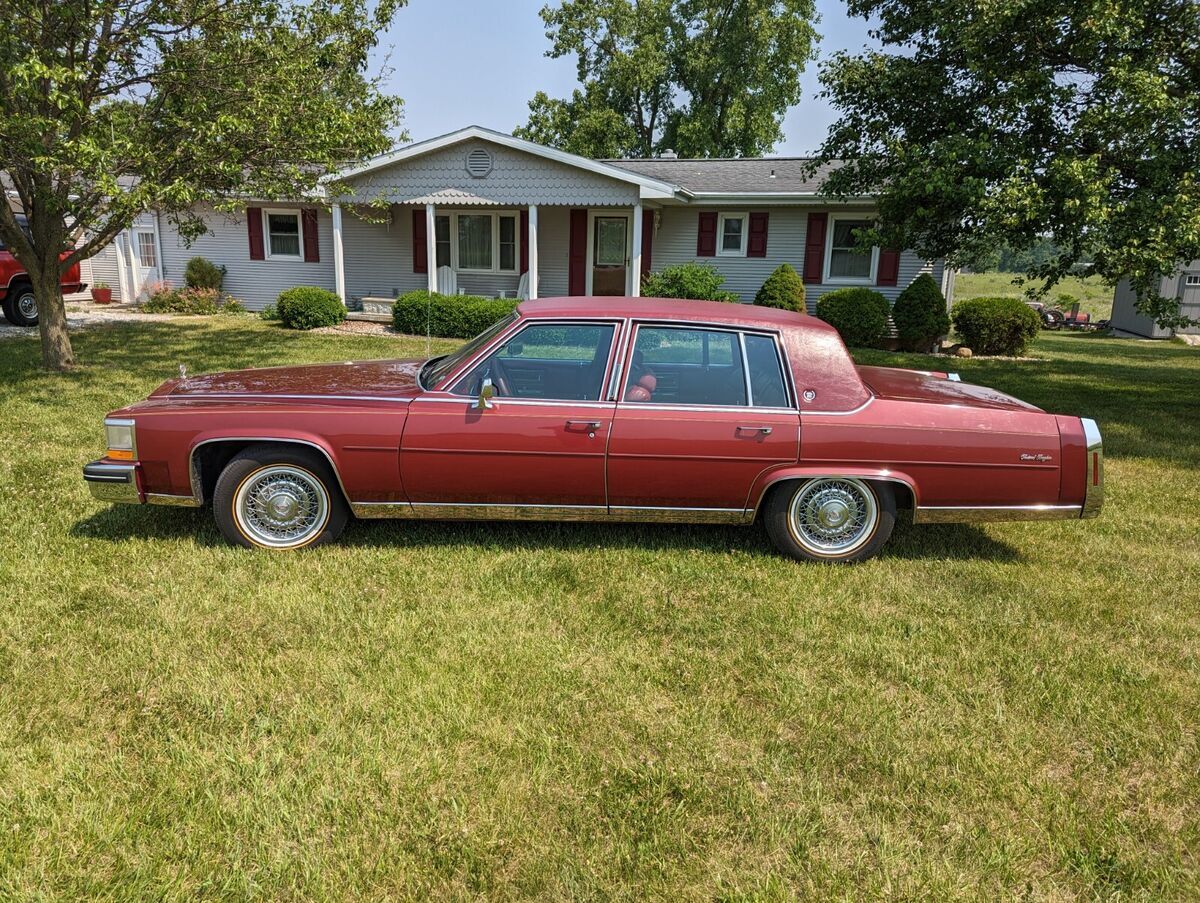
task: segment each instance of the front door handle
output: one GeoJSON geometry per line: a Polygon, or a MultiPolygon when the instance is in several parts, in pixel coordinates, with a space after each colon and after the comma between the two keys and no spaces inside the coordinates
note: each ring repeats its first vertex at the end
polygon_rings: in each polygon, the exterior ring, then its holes
{"type": "Polygon", "coordinates": [[[568,429],[573,428],[583,428],[592,431],[599,430],[602,424],[600,421],[576,420],[567,420],[566,425],[568,429]]]}
{"type": "Polygon", "coordinates": [[[773,428],[768,426],[751,426],[743,425],[736,428],[736,432],[751,432],[760,434],[764,436],[771,434],[773,428]]]}

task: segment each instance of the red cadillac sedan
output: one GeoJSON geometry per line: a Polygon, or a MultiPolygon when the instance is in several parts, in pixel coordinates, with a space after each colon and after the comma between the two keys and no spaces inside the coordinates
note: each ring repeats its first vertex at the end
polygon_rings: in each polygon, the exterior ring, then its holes
{"type": "Polygon", "coordinates": [[[899,510],[919,523],[1095,517],[1103,502],[1102,442],[1094,420],[1050,413],[992,389],[963,383],[953,374],[855,365],[835,330],[811,316],[746,305],[637,298],[562,298],[528,302],[451,354],[420,360],[385,360],[247,370],[171,379],[142,401],[108,415],[106,456],[83,469],[93,495],[104,501],[213,508],[216,522],[229,541],[251,548],[297,549],[335,540],[352,515],[361,518],[516,519],[763,524],[779,551],[803,561],[846,562],[870,558],[887,542],[899,510]]]}

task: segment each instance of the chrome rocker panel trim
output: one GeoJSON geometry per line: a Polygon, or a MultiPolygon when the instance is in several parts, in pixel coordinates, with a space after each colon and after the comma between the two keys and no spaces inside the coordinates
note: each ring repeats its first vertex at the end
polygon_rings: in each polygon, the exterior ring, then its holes
{"type": "Polygon", "coordinates": [[[141,503],[136,476],[136,465],[94,462],[84,466],[83,475],[93,497],[102,501],[113,503],[136,504],[141,503]]]}
{"type": "Polygon", "coordinates": [[[356,517],[363,519],[381,519],[478,520],[489,521],[512,520],[541,521],[622,522],[696,523],[747,524],[754,520],[754,510],[734,509],[652,507],[573,506],[470,503],[451,504],[392,502],[355,502],[350,505],[356,517]]]}
{"type": "Polygon", "coordinates": [[[1041,504],[1037,505],[992,506],[935,506],[917,507],[913,522],[918,524],[1061,520],[1080,518],[1082,509],[1077,505],[1061,505],[1041,504]]]}

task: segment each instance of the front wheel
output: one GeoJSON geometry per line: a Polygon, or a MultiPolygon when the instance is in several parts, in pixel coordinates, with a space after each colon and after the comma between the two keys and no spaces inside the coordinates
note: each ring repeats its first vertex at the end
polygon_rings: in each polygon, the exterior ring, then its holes
{"type": "Polygon", "coordinates": [[[15,325],[23,327],[34,327],[38,325],[39,317],[36,299],[32,287],[23,283],[12,286],[3,302],[3,310],[6,318],[15,325]]]}
{"type": "Polygon", "coordinates": [[[896,515],[894,494],[888,485],[847,477],[821,477],[800,482],[782,484],[771,493],[764,514],[764,524],[771,539],[780,551],[798,560],[841,563],[862,561],[875,555],[891,535],[896,515]]]}
{"type": "Polygon", "coordinates": [[[291,550],[323,544],[338,538],[348,519],[348,508],[329,466],[320,456],[306,449],[279,445],[260,445],[246,449],[234,457],[220,474],[213,496],[214,517],[223,534],[233,543],[248,548],[291,550]]]}

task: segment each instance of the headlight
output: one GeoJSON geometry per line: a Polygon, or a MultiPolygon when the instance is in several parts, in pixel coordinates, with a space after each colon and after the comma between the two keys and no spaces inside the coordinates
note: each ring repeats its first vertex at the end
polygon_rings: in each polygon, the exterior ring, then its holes
{"type": "Polygon", "coordinates": [[[106,456],[111,459],[135,461],[136,455],[135,425],[133,420],[106,419],[104,423],[105,427],[107,451],[106,456]]]}

